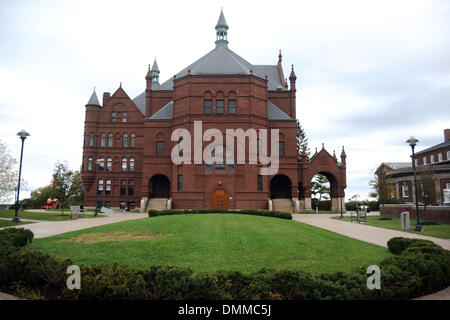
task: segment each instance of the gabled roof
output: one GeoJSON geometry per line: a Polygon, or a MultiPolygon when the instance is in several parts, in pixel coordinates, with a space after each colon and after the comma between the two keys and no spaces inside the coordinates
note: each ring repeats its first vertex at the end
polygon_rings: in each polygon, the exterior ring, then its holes
{"type": "Polygon", "coordinates": [[[268,108],[267,113],[269,121],[270,120],[295,120],[292,118],[280,109],[269,100],[268,101],[268,108]]]}
{"type": "Polygon", "coordinates": [[[95,89],[94,90],[87,104],[86,103],[86,107],[88,105],[96,106],[100,106],[100,104],[98,98],[96,94],[95,89]]]}
{"type": "Polygon", "coordinates": [[[173,101],[170,101],[170,102],[154,114],[150,117],[149,116],[148,120],[171,120],[173,115],[173,101]]]}
{"type": "Polygon", "coordinates": [[[415,155],[420,155],[437,150],[442,149],[440,148],[445,148],[449,146],[450,146],[450,140],[448,140],[444,142],[431,147],[421,151],[415,153],[415,155]]]}
{"type": "Polygon", "coordinates": [[[145,91],[133,99],[133,102],[138,108],[141,112],[143,114],[145,114],[145,91]]]}

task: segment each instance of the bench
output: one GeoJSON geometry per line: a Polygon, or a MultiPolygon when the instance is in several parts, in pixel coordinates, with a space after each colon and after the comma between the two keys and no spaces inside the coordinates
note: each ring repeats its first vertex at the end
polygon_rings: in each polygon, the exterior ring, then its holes
{"type": "Polygon", "coordinates": [[[351,221],[352,223],[355,218],[358,223],[361,223],[363,219],[365,224],[366,222],[367,224],[367,216],[368,208],[366,207],[361,207],[363,208],[358,208],[357,207],[356,212],[350,212],[351,221]]]}
{"type": "MultiPolygon", "coordinates": [[[[83,212],[80,207],[81,206],[70,206],[71,215],[75,214],[76,215],[77,215],[79,219],[80,217],[81,212],[83,212]]],[[[86,212],[85,215],[86,217],[86,212]]]]}

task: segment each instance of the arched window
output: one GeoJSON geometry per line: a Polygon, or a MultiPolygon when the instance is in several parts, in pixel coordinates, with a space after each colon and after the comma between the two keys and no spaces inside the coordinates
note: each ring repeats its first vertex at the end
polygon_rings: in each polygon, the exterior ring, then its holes
{"type": "Polygon", "coordinates": [[[101,133],[100,146],[102,147],[106,147],[106,135],[105,133],[101,133]]]}
{"type": "Polygon", "coordinates": [[[128,148],[128,135],[129,134],[125,133],[123,135],[122,143],[122,147],[124,148],[128,148]]]}
{"type": "Polygon", "coordinates": [[[88,158],[88,171],[92,171],[93,162],[93,158],[94,157],[90,156],[88,158]]]}
{"type": "Polygon", "coordinates": [[[122,172],[126,172],[127,170],[127,159],[128,158],[124,157],[122,159],[122,164],[121,169],[122,167],[122,172]]]}
{"type": "Polygon", "coordinates": [[[228,98],[228,113],[231,114],[236,114],[237,104],[236,95],[234,92],[230,92],[228,98]]]}
{"type": "Polygon", "coordinates": [[[108,147],[113,147],[113,135],[114,134],[110,133],[108,135],[108,147]]]}
{"type": "Polygon", "coordinates": [[[106,170],[107,171],[112,171],[112,157],[108,157],[107,159],[106,170]]]}
{"type": "Polygon", "coordinates": [[[94,146],[94,142],[95,136],[93,132],[92,131],[89,135],[89,147],[93,147],[94,146]]]}
{"type": "Polygon", "coordinates": [[[130,172],[134,172],[135,170],[135,159],[132,157],[130,157],[129,162],[130,160],[129,166],[129,170],[130,172]]]}
{"type": "Polygon", "coordinates": [[[130,140],[130,146],[131,148],[135,148],[136,146],[136,135],[135,133],[131,133],[130,140]]]}

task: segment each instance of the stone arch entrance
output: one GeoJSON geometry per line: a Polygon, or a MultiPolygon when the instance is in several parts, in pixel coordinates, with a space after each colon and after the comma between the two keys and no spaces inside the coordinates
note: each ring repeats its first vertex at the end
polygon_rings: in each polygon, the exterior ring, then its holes
{"type": "MultiPolygon", "coordinates": [[[[330,186],[330,191],[329,195],[331,199],[331,206],[329,210],[334,211],[338,210],[340,207],[335,206],[338,204],[336,200],[339,196],[339,182],[338,178],[333,175],[332,173],[326,171],[322,171],[314,174],[314,175],[311,179],[311,186],[313,180],[316,175],[321,175],[325,177],[328,181],[330,186]]],[[[312,209],[315,209],[314,205],[312,209]]],[[[327,210],[329,209],[324,209],[327,210]]]]}
{"type": "Polygon", "coordinates": [[[229,196],[227,192],[225,190],[221,189],[217,189],[212,193],[211,200],[211,208],[214,209],[228,209],[228,204],[229,196]]]}
{"type": "Polygon", "coordinates": [[[161,174],[157,174],[157,175],[152,176],[150,180],[149,181],[149,198],[170,198],[170,181],[165,175],[161,174]]]}
{"type": "Polygon", "coordinates": [[[271,199],[291,199],[292,195],[292,190],[291,186],[292,186],[290,178],[282,174],[278,174],[273,177],[270,182],[270,193],[271,199]]]}

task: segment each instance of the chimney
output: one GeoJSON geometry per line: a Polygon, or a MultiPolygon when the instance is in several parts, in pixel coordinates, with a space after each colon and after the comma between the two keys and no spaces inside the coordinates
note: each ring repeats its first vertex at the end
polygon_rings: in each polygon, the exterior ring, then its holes
{"type": "Polygon", "coordinates": [[[105,105],[110,99],[110,93],[108,92],[104,92],[103,95],[103,106],[105,106],[105,105]]]}
{"type": "Polygon", "coordinates": [[[444,129],[444,141],[446,141],[450,140],[450,129],[444,129]]]}

